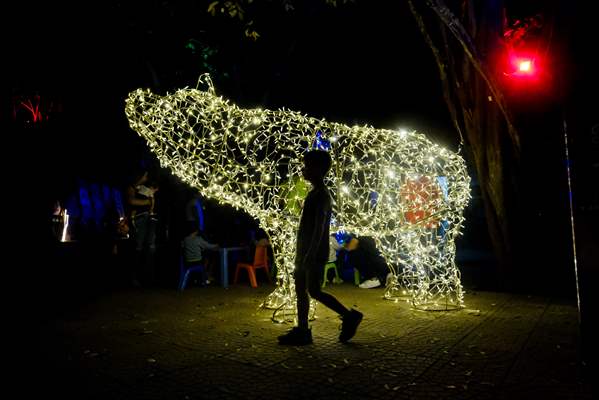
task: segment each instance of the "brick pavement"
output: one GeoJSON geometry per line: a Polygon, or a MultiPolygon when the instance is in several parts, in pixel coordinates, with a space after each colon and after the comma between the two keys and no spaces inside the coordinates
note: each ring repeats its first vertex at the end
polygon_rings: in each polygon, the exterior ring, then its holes
{"type": "Polygon", "coordinates": [[[271,322],[272,311],[257,308],[273,287],[264,286],[254,289],[246,286],[190,288],[181,293],[166,289],[117,291],[105,294],[65,316],[46,321],[39,331],[35,363],[45,378],[31,388],[56,398],[98,399],[376,399],[531,399],[591,399],[591,389],[581,371],[576,307],[574,301],[492,292],[466,292],[466,309],[452,312],[424,312],[411,309],[407,303],[382,300],[382,289],[363,290],[346,283],[326,287],[345,304],[361,310],[365,316],[356,336],[348,345],[337,341],[339,318],[319,304],[313,327],[314,345],[298,348],[278,346],[275,338],[290,326],[271,322]]]}

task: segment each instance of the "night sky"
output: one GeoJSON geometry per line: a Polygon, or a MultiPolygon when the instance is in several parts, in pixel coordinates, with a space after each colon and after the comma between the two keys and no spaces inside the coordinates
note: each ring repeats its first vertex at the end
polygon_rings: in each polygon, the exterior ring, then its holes
{"type": "Polygon", "coordinates": [[[83,122],[95,121],[93,126],[81,130],[110,129],[124,117],[122,104],[127,93],[138,87],[149,87],[162,92],[185,86],[195,86],[197,78],[205,69],[184,45],[191,38],[218,50],[209,61],[219,73],[226,73],[229,77],[215,76],[216,90],[238,104],[271,108],[285,107],[332,120],[349,123],[368,124],[383,128],[395,128],[400,125],[418,128],[439,137],[452,137],[434,61],[405,4],[387,5],[384,12],[372,5],[363,6],[351,4],[334,8],[313,1],[286,13],[278,5],[269,4],[264,12],[256,14],[256,28],[261,36],[255,43],[244,37],[241,25],[230,19],[209,17],[204,11],[205,6],[176,5],[169,8],[132,2],[119,6],[104,2],[79,8],[56,5],[23,6],[26,17],[15,29],[11,45],[18,56],[12,65],[11,82],[13,89],[38,90],[63,99],[66,118],[83,122]]]}

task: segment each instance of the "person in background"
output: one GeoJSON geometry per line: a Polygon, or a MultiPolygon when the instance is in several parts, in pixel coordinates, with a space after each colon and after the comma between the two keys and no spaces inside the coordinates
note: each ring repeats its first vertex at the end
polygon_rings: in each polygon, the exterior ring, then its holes
{"type": "Polygon", "coordinates": [[[157,186],[152,187],[150,184],[149,174],[147,170],[141,170],[134,178],[128,186],[126,190],[126,201],[130,223],[130,229],[129,234],[135,245],[135,253],[131,272],[132,278],[132,284],[137,287],[144,285],[153,285],[155,282],[155,260],[157,219],[155,213],[155,194],[158,189],[157,186]]]}
{"type": "Polygon", "coordinates": [[[379,287],[389,278],[391,273],[386,261],[376,246],[374,239],[368,236],[355,236],[345,242],[343,248],[348,251],[349,263],[360,272],[361,276],[365,279],[359,286],[360,288],[367,289],[379,287]]]}
{"type": "MultiPolygon", "coordinates": [[[[329,254],[327,264],[332,263],[336,264],[335,268],[339,271],[339,266],[337,258],[337,251],[344,249],[339,243],[336,238],[336,234],[334,233],[329,236],[329,254]]],[[[338,272],[333,279],[333,283],[342,283],[343,281],[337,278],[338,272]]],[[[324,276],[323,279],[328,280],[328,276],[324,276]]]]}
{"type": "Polygon", "coordinates": [[[329,192],[324,183],[324,179],[331,166],[331,158],[328,152],[320,150],[313,150],[305,153],[303,175],[312,185],[312,189],[308,194],[303,205],[297,237],[297,242],[294,277],[297,300],[297,325],[285,334],[278,337],[279,344],[286,345],[306,345],[312,343],[312,336],[309,324],[309,310],[311,297],[339,314],[342,320],[341,332],[339,338],[341,342],[345,343],[353,337],[363,317],[362,313],[353,309],[349,310],[332,295],[321,291],[322,274],[329,255],[329,231],[333,201],[329,192]]]}
{"type": "Polygon", "coordinates": [[[186,220],[188,224],[195,224],[198,228],[200,232],[205,232],[204,211],[204,207],[202,203],[202,197],[199,191],[195,190],[189,199],[186,204],[185,210],[186,220]]]}

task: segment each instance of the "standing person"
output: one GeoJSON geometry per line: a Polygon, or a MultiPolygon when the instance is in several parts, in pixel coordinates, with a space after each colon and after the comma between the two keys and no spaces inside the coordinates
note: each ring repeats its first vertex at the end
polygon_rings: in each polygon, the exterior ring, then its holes
{"type": "Polygon", "coordinates": [[[362,319],[363,314],[353,309],[349,310],[330,294],[321,291],[321,285],[322,273],[329,254],[329,229],[332,210],[332,198],[324,183],[324,179],[331,166],[331,158],[328,152],[320,150],[311,150],[304,155],[303,177],[312,184],[312,189],[308,194],[304,203],[297,236],[297,243],[294,274],[297,303],[297,315],[298,325],[285,334],[278,337],[279,343],[285,345],[304,345],[312,343],[312,336],[308,321],[310,296],[339,314],[343,320],[339,340],[345,343],[353,337],[362,319]]]}
{"type": "Polygon", "coordinates": [[[374,239],[369,236],[365,236],[357,237],[357,236],[344,243],[344,249],[349,252],[349,260],[351,265],[358,270],[365,281],[358,286],[364,289],[369,289],[379,287],[390,278],[391,273],[386,261],[376,246],[374,239]]]}
{"type": "Polygon", "coordinates": [[[202,202],[202,197],[199,191],[195,190],[194,191],[190,199],[187,201],[185,211],[187,224],[193,224],[197,227],[200,232],[205,232],[204,215],[204,208],[202,202]]]}
{"type": "Polygon", "coordinates": [[[127,188],[126,193],[126,198],[130,216],[131,226],[130,235],[134,242],[135,248],[135,254],[132,267],[132,285],[139,287],[142,283],[145,285],[151,285],[155,283],[155,260],[157,219],[154,211],[155,201],[155,193],[158,189],[156,185],[151,186],[148,171],[144,170],[138,174],[127,188]]]}

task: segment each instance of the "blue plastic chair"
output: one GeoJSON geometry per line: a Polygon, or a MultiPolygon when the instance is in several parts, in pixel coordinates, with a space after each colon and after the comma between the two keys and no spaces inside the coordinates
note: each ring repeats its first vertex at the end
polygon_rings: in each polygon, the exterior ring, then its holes
{"type": "Polygon", "coordinates": [[[199,261],[198,260],[198,264],[187,265],[184,259],[183,250],[183,243],[181,247],[180,262],[180,269],[178,289],[179,291],[183,291],[187,284],[190,274],[198,272],[200,273],[200,286],[205,286],[207,277],[206,271],[206,267],[207,259],[199,261]]]}

